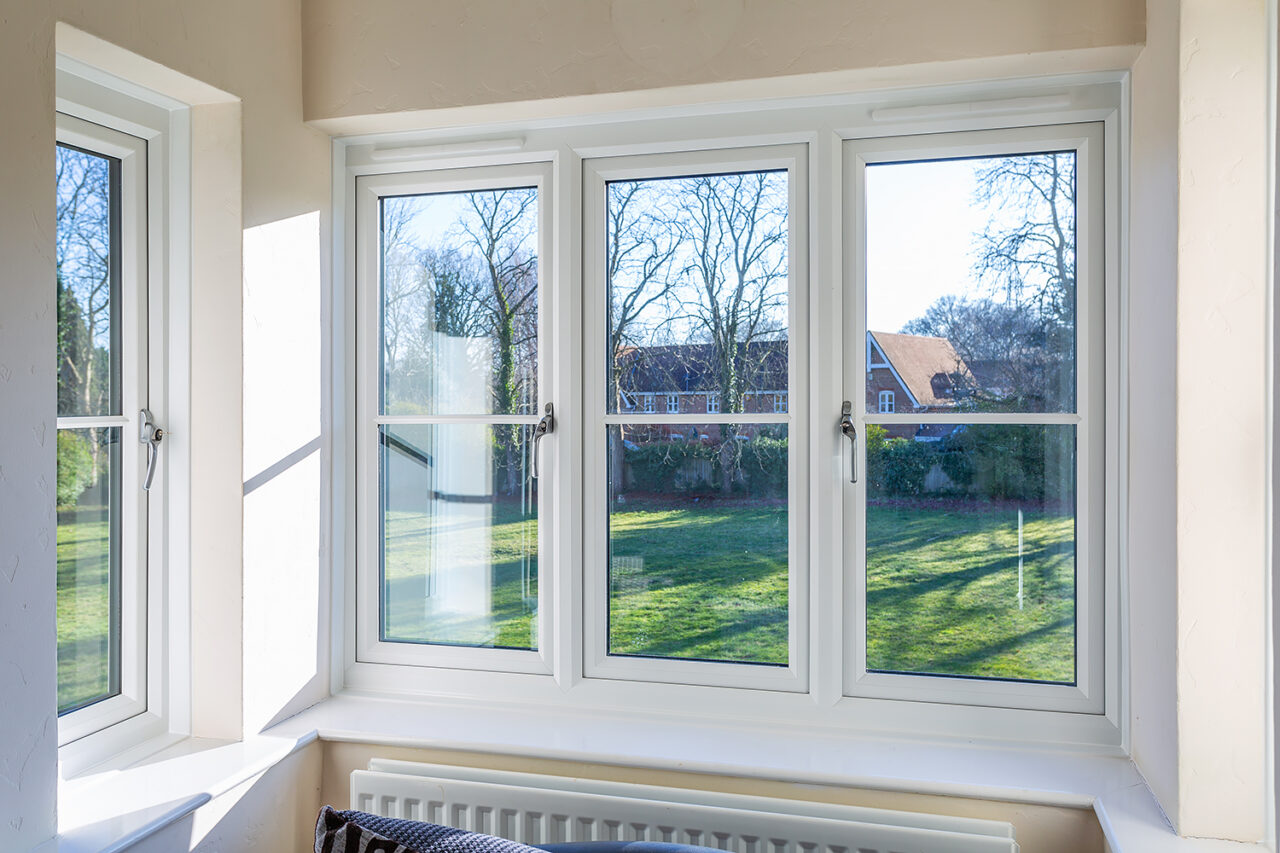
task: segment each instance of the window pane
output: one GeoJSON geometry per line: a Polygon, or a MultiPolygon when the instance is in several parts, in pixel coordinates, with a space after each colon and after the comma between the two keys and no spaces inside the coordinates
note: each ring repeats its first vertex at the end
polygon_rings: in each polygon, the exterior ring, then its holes
{"type": "Polygon", "coordinates": [[[382,638],[387,641],[537,649],[537,481],[528,475],[531,427],[524,425],[430,424],[380,427],[382,619],[382,638]]]}
{"type": "Polygon", "coordinates": [[[609,650],[610,654],[784,665],[788,663],[788,586],[787,431],[785,425],[662,425],[608,426],[609,506],[609,650]]]}
{"type": "Polygon", "coordinates": [[[63,145],[56,146],[56,240],[58,339],[58,412],[59,416],[121,414],[119,329],[116,321],[119,284],[119,161],[63,145]]]}
{"type": "Polygon", "coordinates": [[[65,429],[57,431],[57,582],[58,704],[60,714],[120,693],[120,428],[92,429],[65,429]]]}
{"type": "Polygon", "coordinates": [[[1075,411],[1076,263],[1076,153],[1058,153],[870,165],[867,169],[867,412],[877,412],[877,392],[890,389],[899,395],[898,412],[996,411],[1067,412],[1075,411]]]}
{"type": "Polygon", "coordinates": [[[609,413],[648,411],[646,394],[678,395],[677,412],[708,411],[708,395],[719,395],[719,412],[775,412],[773,395],[788,388],[788,175],[784,170],[609,183],[607,187],[609,320],[609,413]]]}
{"type": "Polygon", "coordinates": [[[878,425],[867,426],[867,665],[870,670],[1075,683],[1075,596],[1076,549],[1075,427],[1064,425],[969,425],[941,425],[930,436],[896,437],[878,425]]]}
{"type": "Polygon", "coordinates": [[[531,414],[536,410],[538,287],[538,196],[534,187],[489,191],[382,198],[381,204],[381,286],[380,290],[382,381],[381,412],[390,414],[531,414]]]}

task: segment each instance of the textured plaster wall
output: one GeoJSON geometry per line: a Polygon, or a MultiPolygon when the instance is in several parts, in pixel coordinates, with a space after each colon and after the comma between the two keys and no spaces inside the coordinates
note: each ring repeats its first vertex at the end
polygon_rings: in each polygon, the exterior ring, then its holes
{"type": "Polygon", "coordinates": [[[54,118],[53,13],[44,3],[0,2],[0,57],[5,57],[5,72],[0,77],[0,152],[0,299],[0,850],[24,850],[51,836],[55,826],[56,756],[56,652],[53,578],[55,570],[55,412],[54,197],[54,118]]]}
{"type": "Polygon", "coordinates": [[[1179,791],[1175,823],[1181,834],[1242,840],[1261,840],[1267,832],[1265,652],[1266,644],[1266,478],[1267,228],[1267,119],[1268,33],[1266,6],[1261,0],[1182,0],[1180,28],[1178,253],[1177,472],[1178,635],[1177,640],[1179,791]],[[1213,399],[1234,401],[1230,407],[1214,406],[1213,399]]]}
{"type": "Polygon", "coordinates": [[[1130,640],[1132,660],[1141,663],[1130,668],[1131,755],[1167,813],[1176,817],[1178,806],[1177,685],[1175,661],[1177,606],[1175,576],[1178,555],[1171,527],[1176,514],[1175,404],[1177,281],[1178,125],[1179,0],[1147,0],[1147,42],[1132,71],[1131,200],[1129,262],[1129,436],[1128,555],[1129,588],[1128,613],[1132,629],[1130,640]]]}
{"type": "Polygon", "coordinates": [[[503,0],[447,0],[426,4],[410,0],[309,0],[303,6],[305,115],[314,119],[597,94],[883,66],[1141,43],[1144,35],[1144,0],[896,0],[536,0],[514,3],[503,0]]]}

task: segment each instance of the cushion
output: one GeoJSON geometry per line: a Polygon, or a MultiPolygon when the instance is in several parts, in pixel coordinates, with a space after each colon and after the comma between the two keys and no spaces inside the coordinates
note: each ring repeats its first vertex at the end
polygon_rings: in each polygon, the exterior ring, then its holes
{"type": "Polygon", "coordinates": [[[523,844],[492,836],[424,822],[384,817],[353,810],[340,811],[326,805],[317,817],[315,853],[542,853],[536,849],[523,844]]]}

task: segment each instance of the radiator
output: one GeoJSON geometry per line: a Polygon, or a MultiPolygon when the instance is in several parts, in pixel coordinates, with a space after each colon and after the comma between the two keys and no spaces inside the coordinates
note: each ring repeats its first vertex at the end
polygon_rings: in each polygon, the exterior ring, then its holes
{"type": "Polygon", "coordinates": [[[351,807],[378,815],[422,820],[495,835],[528,844],[600,840],[645,840],[695,844],[743,853],[1018,853],[1012,825],[1003,822],[664,787],[380,759],[372,759],[367,770],[355,770],[351,777],[351,807]]]}

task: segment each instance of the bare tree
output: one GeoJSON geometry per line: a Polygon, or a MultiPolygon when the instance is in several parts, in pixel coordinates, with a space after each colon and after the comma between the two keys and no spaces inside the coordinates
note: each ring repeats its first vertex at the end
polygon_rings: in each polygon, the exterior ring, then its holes
{"type": "Polygon", "coordinates": [[[608,246],[606,272],[609,296],[611,357],[613,392],[616,400],[623,366],[623,354],[626,349],[651,343],[654,329],[640,329],[649,310],[665,301],[673,288],[672,267],[679,246],[677,229],[661,215],[661,195],[645,182],[628,181],[610,183],[607,208],[608,246]]]}
{"type": "MultiPolygon", "coordinates": [[[[1073,152],[1052,153],[993,158],[976,171],[975,200],[992,211],[989,222],[980,239],[974,266],[974,275],[997,295],[1009,310],[1021,316],[1024,366],[1037,361],[1047,368],[1073,351],[1076,320],[1076,158],[1073,152]]],[[[1064,402],[1054,397],[1074,395],[1074,384],[1067,375],[1055,377],[1038,368],[1042,377],[1035,392],[1045,397],[1047,406],[1055,407],[1064,402]]]]}
{"type": "MultiPolygon", "coordinates": [[[[787,325],[787,198],[785,177],[777,173],[759,172],[697,177],[684,181],[675,225],[680,233],[685,260],[680,286],[671,290],[679,310],[672,316],[710,344],[710,367],[720,396],[722,413],[746,412],[746,393],[760,381],[769,347],[760,344],[785,340],[787,325]]],[[[722,425],[721,487],[727,492],[738,475],[736,426],[722,425]]]]}

